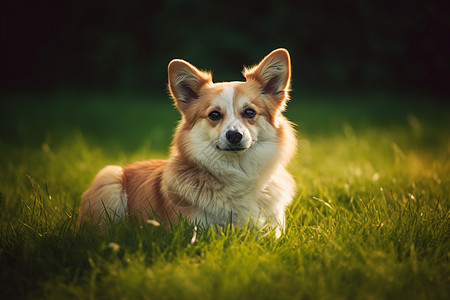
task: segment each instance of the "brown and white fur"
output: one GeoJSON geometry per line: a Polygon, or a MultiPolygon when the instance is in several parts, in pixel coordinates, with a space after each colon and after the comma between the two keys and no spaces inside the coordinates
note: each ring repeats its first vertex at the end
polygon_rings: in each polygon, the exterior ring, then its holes
{"type": "Polygon", "coordinates": [[[213,83],[210,74],[199,70],[184,60],[172,60],[168,67],[170,92],[182,116],[175,133],[169,159],[140,161],[126,166],[107,166],[98,173],[89,189],[84,193],[79,222],[103,223],[106,216],[115,221],[127,215],[142,220],[155,218],[167,222],[177,222],[181,214],[203,224],[245,223],[249,218],[258,226],[266,224],[277,226],[282,231],[284,227],[284,212],[295,193],[295,181],[285,168],[296,150],[296,138],[291,124],[282,114],[288,100],[291,72],[289,52],[284,49],[277,49],[265,57],[257,66],[244,69],[245,82],[213,83]]]}

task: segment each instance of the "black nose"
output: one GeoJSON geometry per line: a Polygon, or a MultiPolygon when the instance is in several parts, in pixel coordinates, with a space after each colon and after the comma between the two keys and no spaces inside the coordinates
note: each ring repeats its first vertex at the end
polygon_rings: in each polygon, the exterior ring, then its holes
{"type": "Polygon", "coordinates": [[[232,144],[236,144],[240,142],[242,140],[243,134],[241,132],[232,130],[228,130],[230,131],[227,131],[226,136],[227,140],[232,144]]]}

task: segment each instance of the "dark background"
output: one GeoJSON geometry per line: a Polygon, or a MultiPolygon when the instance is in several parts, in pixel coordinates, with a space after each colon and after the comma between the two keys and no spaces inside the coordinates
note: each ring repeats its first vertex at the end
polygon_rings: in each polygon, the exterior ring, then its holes
{"type": "Polygon", "coordinates": [[[183,58],[202,69],[214,70],[214,81],[241,80],[242,66],[255,64],[270,51],[279,47],[286,47],[292,55],[294,90],[393,90],[445,95],[450,91],[449,60],[450,16],[449,1],[372,0],[346,1],[325,0],[291,1],[189,1],[175,0],[161,1],[101,0],[97,1],[71,0],[28,1],[8,0],[1,3],[0,86],[1,91],[66,89],[153,90],[164,92],[167,81],[167,65],[172,58],[183,58]]]}

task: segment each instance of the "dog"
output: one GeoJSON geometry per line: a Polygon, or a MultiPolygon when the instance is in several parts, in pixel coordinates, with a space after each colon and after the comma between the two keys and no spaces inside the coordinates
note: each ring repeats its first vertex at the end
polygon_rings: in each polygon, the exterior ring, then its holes
{"type": "Polygon", "coordinates": [[[176,107],[182,116],[175,132],[169,158],[165,160],[149,160],[136,162],[126,166],[107,166],[98,173],[90,186],[83,195],[79,223],[104,224],[108,219],[115,222],[126,216],[141,222],[151,219],[174,224],[182,216],[204,225],[244,224],[249,220],[259,228],[267,224],[278,229],[278,235],[285,229],[284,212],[294,196],[296,185],[294,178],[285,168],[295,153],[297,144],[293,124],[282,114],[289,99],[291,72],[290,54],[284,49],[277,49],[268,54],[257,66],[243,69],[244,81],[213,83],[211,74],[200,70],[184,60],[174,58],[168,66],[168,87],[176,107]]]}

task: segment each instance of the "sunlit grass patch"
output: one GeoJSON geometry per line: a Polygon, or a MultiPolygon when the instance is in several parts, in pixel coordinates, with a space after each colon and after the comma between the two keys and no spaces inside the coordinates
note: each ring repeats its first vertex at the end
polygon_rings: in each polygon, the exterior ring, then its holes
{"type": "MultiPolygon", "coordinates": [[[[286,232],[277,240],[273,232],[261,231],[245,225],[205,228],[183,220],[169,230],[152,222],[136,224],[126,220],[99,230],[76,226],[81,195],[99,169],[108,164],[126,164],[136,160],[165,157],[176,118],[169,104],[152,111],[152,102],[128,101],[132,111],[147,111],[149,120],[158,114],[159,126],[167,129],[167,137],[160,138],[136,120],[134,115],[124,117],[126,126],[117,133],[117,140],[112,139],[113,134],[81,124],[78,129],[43,127],[44,134],[32,142],[26,143],[26,137],[34,132],[25,131],[19,139],[5,138],[0,142],[0,295],[2,299],[18,298],[181,299],[231,299],[235,298],[280,299],[446,299],[450,297],[450,218],[449,185],[450,181],[449,136],[443,123],[447,114],[444,109],[436,112],[436,119],[430,118],[420,110],[400,111],[384,124],[370,114],[356,116],[344,112],[357,110],[350,104],[338,104],[340,116],[321,126],[310,112],[320,112],[323,119],[333,115],[334,108],[293,104],[289,109],[290,118],[299,125],[299,153],[289,167],[298,182],[298,192],[286,214],[287,223],[286,232]],[[121,146],[124,141],[136,147],[121,146]]],[[[110,107],[108,113],[123,114],[123,105],[108,103],[109,99],[95,102],[95,109],[80,103],[79,118],[96,116],[98,124],[108,118],[101,113],[103,107],[110,107]]],[[[26,118],[39,118],[54,102],[48,102],[26,118]]],[[[66,126],[78,127],[69,120],[66,126]]],[[[65,109],[58,108],[56,112],[64,114],[65,109]]]]}

